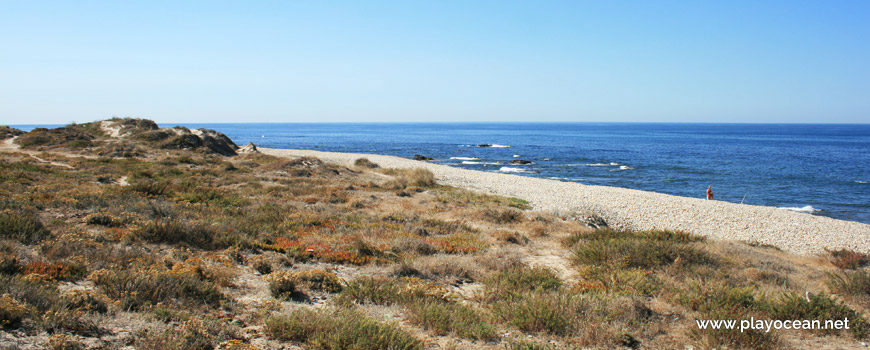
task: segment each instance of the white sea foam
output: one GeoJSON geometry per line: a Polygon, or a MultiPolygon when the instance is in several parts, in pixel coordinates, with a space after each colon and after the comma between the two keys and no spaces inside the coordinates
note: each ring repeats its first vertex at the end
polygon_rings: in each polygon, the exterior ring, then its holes
{"type": "Polygon", "coordinates": [[[612,162],[608,164],[612,166],[616,166],[620,165],[620,163],[612,162]]]}
{"type": "Polygon", "coordinates": [[[455,160],[479,160],[479,158],[473,157],[450,157],[450,159],[455,160]]]}
{"type": "Polygon", "coordinates": [[[526,170],[521,168],[511,167],[502,167],[498,170],[501,172],[516,173],[525,172],[529,172],[526,170]]]}
{"type": "Polygon", "coordinates": [[[493,144],[489,147],[496,148],[508,148],[512,146],[506,145],[493,144]]]}
{"type": "Polygon", "coordinates": [[[513,158],[517,158],[521,156],[519,154],[515,154],[514,153],[513,158]]]}
{"type": "Polygon", "coordinates": [[[487,162],[469,161],[462,161],[461,164],[472,165],[497,165],[501,163],[495,162],[487,162]]]}
{"type": "Polygon", "coordinates": [[[596,167],[611,166],[610,164],[606,163],[589,163],[584,165],[587,165],[585,166],[596,167]]]}
{"type": "Polygon", "coordinates": [[[778,209],[788,210],[798,212],[810,213],[814,213],[820,211],[820,210],[808,205],[809,206],[799,207],[779,207],[778,209]]]}
{"type": "Polygon", "coordinates": [[[857,180],[854,182],[861,184],[870,184],[870,181],[863,181],[857,180]]]}
{"type": "Polygon", "coordinates": [[[615,172],[628,170],[632,170],[635,168],[628,166],[624,165],[620,165],[618,168],[610,170],[611,172],[615,172]]]}

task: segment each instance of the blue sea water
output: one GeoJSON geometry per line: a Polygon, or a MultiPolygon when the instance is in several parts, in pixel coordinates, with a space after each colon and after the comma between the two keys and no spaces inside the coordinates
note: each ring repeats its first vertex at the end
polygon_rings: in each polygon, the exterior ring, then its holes
{"type": "Polygon", "coordinates": [[[338,124],[185,124],[192,128],[203,127],[223,132],[240,145],[254,142],[258,147],[312,149],[327,151],[383,154],[410,158],[417,154],[434,158],[435,163],[483,171],[502,172],[595,185],[623,187],[704,199],[707,187],[712,186],[716,200],[797,209],[840,219],[870,223],[870,125],[738,124],[600,123],[342,123],[338,124]],[[509,161],[518,159],[532,161],[530,165],[509,165],[509,161]],[[474,147],[480,143],[507,147],[474,147]]]}

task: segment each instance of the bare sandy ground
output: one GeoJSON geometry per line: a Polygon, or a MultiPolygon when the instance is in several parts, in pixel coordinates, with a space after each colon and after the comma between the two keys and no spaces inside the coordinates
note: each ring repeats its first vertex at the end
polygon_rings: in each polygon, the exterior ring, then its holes
{"type": "Polygon", "coordinates": [[[367,158],[383,167],[398,168],[424,168],[433,172],[440,183],[492,194],[521,198],[528,201],[537,209],[565,215],[592,211],[602,217],[612,226],[635,230],[658,229],[672,229],[686,231],[716,239],[737,240],[752,243],[772,245],[789,252],[808,255],[822,253],[827,249],[849,249],[870,254],[870,225],[763,206],[747,205],[670,195],[615,187],[595,186],[508,174],[476,171],[396,157],[381,155],[259,148],[261,153],[289,157],[313,156],[332,163],[351,165],[358,158],[367,158]]]}

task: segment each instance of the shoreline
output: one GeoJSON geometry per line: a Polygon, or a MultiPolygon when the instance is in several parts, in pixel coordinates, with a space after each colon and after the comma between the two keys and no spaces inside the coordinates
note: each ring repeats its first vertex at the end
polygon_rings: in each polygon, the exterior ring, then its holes
{"type": "Polygon", "coordinates": [[[573,212],[590,211],[604,218],[610,226],[634,230],[667,229],[687,231],[714,239],[735,240],[751,243],[772,245],[788,252],[805,255],[820,254],[828,250],[847,249],[870,254],[870,225],[765,206],[750,205],[678,196],[625,188],[589,185],[516,175],[478,171],[419,161],[393,156],[373,154],[330,152],[310,150],[258,148],[264,154],[286,157],[314,156],[324,161],[349,166],[358,158],[366,158],[382,167],[393,168],[424,168],[432,171],[439,183],[491,194],[520,198],[528,201],[537,210],[567,214],[573,212]]]}

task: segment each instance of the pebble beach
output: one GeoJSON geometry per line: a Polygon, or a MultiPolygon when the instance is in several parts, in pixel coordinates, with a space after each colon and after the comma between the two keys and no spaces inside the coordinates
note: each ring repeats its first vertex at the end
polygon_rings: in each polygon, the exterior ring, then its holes
{"type": "MultiPolygon", "coordinates": [[[[304,150],[259,148],[261,153],[284,157],[317,157],[324,161],[349,166],[358,158],[366,158],[386,168],[426,168],[435,175],[439,183],[491,194],[520,198],[529,201],[534,209],[565,215],[592,212],[603,218],[610,226],[634,230],[663,229],[682,230],[715,239],[743,241],[749,243],[774,246],[788,252],[805,255],[821,254],[826,250],[847,249],[870,254],[870,225],[770,207],[685,197],[616,187],[596,186],[516,175],[470,170],[385,155],[327,152],[304,150]]],[[[704,189],[699,189],[699,197],[704,197],[704,189]]]]}

